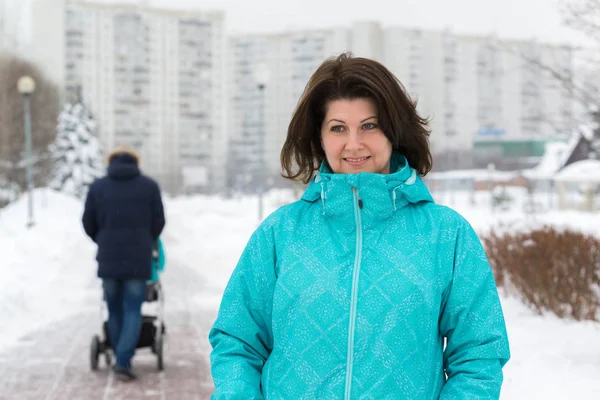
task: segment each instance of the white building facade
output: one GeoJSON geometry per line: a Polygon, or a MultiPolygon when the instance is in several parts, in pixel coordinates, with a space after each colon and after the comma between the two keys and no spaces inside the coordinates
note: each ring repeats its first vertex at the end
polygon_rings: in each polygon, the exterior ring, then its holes
{"type": "MultiPolygon", "coordinates": [[[[503,41],[494,37],[458,35],[448,31],[428,31],[398,27],[383,27],[377,22],[367,21],[335,29],[288,32],[274,35],[250,35],[226,37],[223,13],[165,9],[142,5],[99,2],[91,0],[38,0],[34,8],[23,6],[18,8],[19,18],[29,21],[32,28],[21,44],[11,44],[33,56],[59,86],[65,88],[65,98],[73,97],[80,91],[99,122],[101,142],[108,148],[123,145],[133,146],[141,153],[144,170],[173,192],[184,186],[191,190],[214,191],[229,185],[276,177],[280,172],[279,158],[291,116],[310,76],[324,59],[346,51],[381,61],[398,77],[408,92],[418,103],[419,112],[430,119],[432,149],[436,157],[449,153],[454,154],[453,165],[467,159],[462,153],[471,153],[475,142],[489,140],[524,140],[547,137],[568,131],[574,122],[573,99],[544,65],[567,72],[573,70],[573,56],[570,48],[523,41],[503,41]],[[260,65],[269,69],[269,80],[261,92],[254,76],[260,65]]],[[[4,15],[0,22],[8,32],[11,19],[4,15]]],[[[0,0],[1,10],[8,7],[0,0]]]]}
{"type": "Polygon", "coordinates": [[[84,21],[84,46],[82,87],[84,99],[89,102],[99,121],[102,142],[109,148],[117,146],[130,146],[140,151],[143,170],[172,192],[183,190],[208,192],[222,189],[225,184],[224,165],[226,148],[224,78],[225,39],[222,13],[193,12],[113,4],[97,4],[89,2],[80,8],[84,21]]]}
{"type": "Polygon", "coordinates": [[[230,108],[228,129],[230,138],[229,155],[236,161],[231,164],[229,170],[231,184],[237,186],[254,186],[256,181],[267,180],[270,186],[280,173],[280,152],[286,137],[289,123],[294,110],[310,77],[325,58],[346,50],[348,45],[347,31],[343,29],[317,31],[288,33],[279,35],[255,35],[234,37],[230,38],[229,53],[229,72],[231,77],[228,95],[230,108]],[[269,75],[265,87],[261,90],[256,79],[256,72],[266,68],[269,75]],[[238,168],[243,164],[247,168],[238,168]]]}
{"type": "Polygon", "coordinates": [[[569,84],[562,84],[553,76],[552,71],[557,70],[573,74],[573,54],[569,47],[555,46],[528,41],[502,41],[495,37],[457,35],[446,31],[424,31],[400,28],[387,28],[384,35],[384,54],[383,61],[399,78],[413,97],[418,100],[418,109],[423,116],[429,117],[432,131],[430,139],[434,154],[454,153],[455,159],[450,163],[458,167],[464,159],[460,153],[472,152],[476,140],[523,141],[532,141],[551,138],[567,133],[575,124],[574,101],[567,88],[569,84]]]}
{"type": "Polygon", "coordinates": [[[91,109],[99,125],[99,138],[107,150],[120,146],[131,146],[140,152],[144,172],[154,177],[172,193],[184,190],[209,192],[222,190],[225,184],[224,163],[227,147],[225,86],[227,82],[225,63],[226,41],[223,13],[168,9],[127,2],[96,2],[92,0],[40,0],[30,4],[25,0],[20,8],[11,10],[31,26],[25,39],[10,48],[29,57],[62,89],[65,101],[71,100],[80,93],[91,109]]]}
{"type": "Polygon", "coordinates": [[[296,32],[266,36],[252,35],[231,38],[229,58],[232,85],[229,89],[231,123],[228,129],[233,147],[248,148],[246,163],[258,165],[259,149],[263,147],[269,175],[279,173],[279,155],[292,112],[310,76],[325,58],[346,51],[381,61],[396,75],[417,104],[418,111],[430,120],[432,150],[438,159],[447,158],[443,164],[457,167],[470,165],[474,143],[478,140],[522,141],[549,138],[568,131],[574,123],[572,98],[543,65],[550,65],[552,69],[572,71],[572,55],[569,48],[530,42],[504,42],[495,37],[458,35],[448,31],[427,31],[397,27],[382,28],[377,22],[363,22],[335,30],[296,32]],[[262,98],[253,79],[253,72],[259,63],[266,63],[271,71],[271,79],[262,98]],[[261,114],[265,125],[263,130],[261,114]]]}

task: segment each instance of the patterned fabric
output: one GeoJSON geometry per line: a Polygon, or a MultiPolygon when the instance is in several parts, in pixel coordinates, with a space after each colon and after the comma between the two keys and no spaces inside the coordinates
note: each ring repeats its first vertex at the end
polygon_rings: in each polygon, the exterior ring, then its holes
{"type": "Polygon", "coordinates": [[[215,385],[214,399],[499,399],[503,367],[509,358],[507,334],[495,282],[480,242],[468,222],[451,209],[435,204],[422,181],[401,155],[393,154],[392,174],[331,174],[325,162],[300,201],[277,209],[253,234],[225,290],[218,316],[210,333],[212,373],[215,385]]]}

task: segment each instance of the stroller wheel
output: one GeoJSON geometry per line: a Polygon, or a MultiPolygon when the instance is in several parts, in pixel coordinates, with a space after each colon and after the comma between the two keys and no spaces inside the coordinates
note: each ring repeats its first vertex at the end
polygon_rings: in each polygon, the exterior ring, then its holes
{"type": "Polygon", "coordinates": [[[155,349],[155,353],[157,356],[157,362],[158,370],[160,371],[164,370],[164,366],[163,351],[164,348],[163,343],[163,335],[157,335],[157,336],[154,347],[155,349]]]}
{"type": "Polygon", "coordinates": [[[112,362],[112,356],[110,350],[105,350],[105,360],[107,367],[110,367],[112,362]]]}
{"type": "Polygon", "coordinates": [[[98,369],[98,365],[100,348],[100,341],[98,336],[94,335],[92,339],[91,345],[90,348],[90,364],[91,370],[96,370],[98,369]]]}

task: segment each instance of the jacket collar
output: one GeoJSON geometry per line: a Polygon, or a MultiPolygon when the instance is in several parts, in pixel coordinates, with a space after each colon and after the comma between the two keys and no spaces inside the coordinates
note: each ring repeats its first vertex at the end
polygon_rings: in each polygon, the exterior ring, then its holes
{"type": "Polygon", "coordinates": [[[301,199],[310,202],[320,201],[324,216],[333,217],[348,214],[352,217],[355,206],[355,190],[362,201],[363,218],[364,222],[374,222],[388,218],[394,213],[411,204],[416,204],[422,202],[434,202],[425,185],[414,169],[409,166],[405,157],[398,153],[393,153],[391,161],[391,174],[368,173],[364,172],[356,174],[337,174],[332,172],[326,161],[321,164],[319,171],[314,177],[301,199]]]}

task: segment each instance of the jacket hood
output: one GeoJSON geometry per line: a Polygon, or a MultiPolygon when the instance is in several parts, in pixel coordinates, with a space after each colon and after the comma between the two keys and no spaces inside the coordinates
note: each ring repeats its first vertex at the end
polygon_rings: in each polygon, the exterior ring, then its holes
{"type": "Polygon", "coordinates": [[[140,171],[137,164],[137,158],[132,155],[128,153],[121,153],[123,154],[114,155],[111,159],[110,163],[108,167],[108,175],[111,179],[118,180],[129,180],[134,178],[140,175],[140,171]]]}
{"type": "Polygon", "coordinates": [[[109,165],[112,159],[118,156],[126,154],[134,158],[138,167],[140,164],[140,157],[138,153],[134,150],[132,148],[126,147],[120,146],[122,147],[117,147],[110,152],[106,157],[106,165],[109,165]]]}

